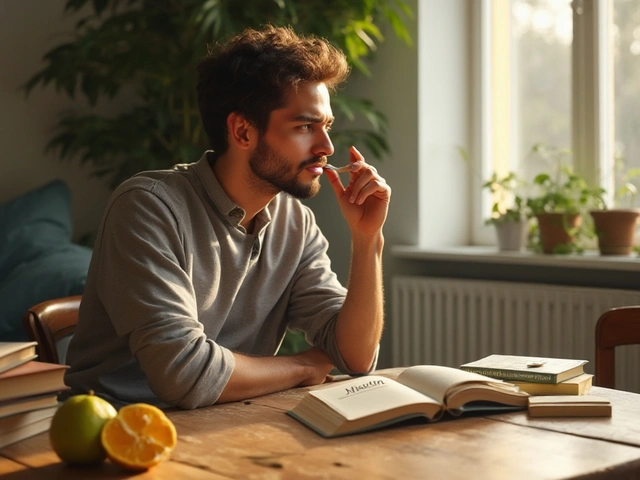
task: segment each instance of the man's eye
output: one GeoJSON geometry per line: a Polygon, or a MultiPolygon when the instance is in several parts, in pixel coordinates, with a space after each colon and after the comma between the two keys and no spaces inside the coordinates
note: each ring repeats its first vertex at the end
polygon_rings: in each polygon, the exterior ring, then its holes
{"type": "Polygon", "coordinates": [[[309,124],[304,124],[306,125],[301,125],[298,127],[302,130],[306,131],[311,130],[312,126],[309,124]]]}

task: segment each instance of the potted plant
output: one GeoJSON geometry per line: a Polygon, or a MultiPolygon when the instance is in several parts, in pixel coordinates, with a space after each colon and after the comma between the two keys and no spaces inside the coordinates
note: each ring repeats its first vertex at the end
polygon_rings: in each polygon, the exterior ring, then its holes
{"type": "MultiPolygon", "coordinates": [[[[620,180],[615,192],[614,201],[617,208],[608,209],[605,203],[601,209],[589,211],[593,219],[595,232],[598,240],[598,247],[601,255],[630,255],[633,251],[636,229],[640,212],[635,206],[635,200],[638,194],[638,189],[634,182],[640,175],[640,168],[632,168],[615,177],[620,180]]],[[[623,160],[619,157],[615,163],[617,171],[623,170],[623,160]]]]}
{"type": "MultiPolygon", "coordinates": [[[[528,208],[524,199],[520,192],[526,184],[515,172],[509,172],[502,177],[495,171],[489,179],[482,182],[482,188],[489,190],[492,195],[493,203],[490,217],[485,220],[485,224],[494,226],[500,251],[521,251],[526,247],[529,221],[528,208]]],[[[463,146],[455,146],[458,153],[477,178],[481,178],[478,172],[474,170],[468,153],[463,146]]]]}
{"type": "Polygon", "coordinates": [[[488,181],[483,184],[483,188],[487,189],[492,193],[493,201],[491,217],[484,222],[495,226],[499,251],[521,251],[526,247],[529,223],[528,207],[524,198],[519,192],[525,183],[512,171],[501,177],[495,171],[488,181]]]}
{"type": "Polygon", "coordinates": [[[604,190],[599,187],[591,187],[583,177],[575,172],[565,161],[565,157],[571,154],[569,150],[550,147],[543,144],[535,144],[531,152],[540,154],[554,162],[551,173],[540,173],[533,179],[533,185],[539,193],[528,198],[527,203],[532,215],[537,219],[539,240],[541,248],[544,253],[568,253],[582,250],[580,242],[586,238],[593,237],[592,225],[585,220],[588,210],[601,209],[604,205],[604,190]]]}

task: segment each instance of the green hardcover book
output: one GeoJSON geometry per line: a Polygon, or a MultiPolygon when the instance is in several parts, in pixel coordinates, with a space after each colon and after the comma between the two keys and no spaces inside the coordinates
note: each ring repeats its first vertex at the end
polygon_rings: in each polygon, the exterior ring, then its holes
{"type": "Polygon", "coordinates": [[[460,366],[462,370],[476,373],[497,379],[539,383],[556,384],[584,373],[584,365],[588,362],[585,360],[522,356],[494,354],[460,366]]]}

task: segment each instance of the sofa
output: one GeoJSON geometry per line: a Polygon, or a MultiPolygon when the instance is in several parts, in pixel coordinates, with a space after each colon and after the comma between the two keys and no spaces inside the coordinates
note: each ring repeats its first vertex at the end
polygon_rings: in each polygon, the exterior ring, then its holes
{"type": "Polygon", "coordinates": [[[22,322],[22,317],[28,308],[45,300],[83,293],[92,250],[88,247],[77,244],[72,241],[73,228],[70,207],[71,193],[67,184],[61,180],[54,180],[8,201],[0,205],[0,341],[28,341],[22,322]]]}

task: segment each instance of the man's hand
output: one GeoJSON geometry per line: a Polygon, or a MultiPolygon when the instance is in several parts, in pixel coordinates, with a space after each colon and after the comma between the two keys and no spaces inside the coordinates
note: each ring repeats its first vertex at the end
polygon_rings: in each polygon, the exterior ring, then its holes
{"type": "Polygon", "coordinates": [[[375,168],[367,163],[362,155],[353,145],[350,149],[350,162],[351,168],[349,185],[345,188],[336,172],[329,170],[325,171],[338,200],[343,215],[353,233],[360,233],[368,235],[374,235],[380,232],[386,219],[391,194],[391,190],[384,179],[378,174],[375,168]]]}
{"type": "Polygon", "coordinates": [[[235,367],[228,382],[216,403],[222,403],[247,399],[299,386],[311,386],[330,381],[329,373],[333,370],[334,366],[329,356],[317,347],[313,347],[303,352],[288,356],[252,357],[234,353],[235,367]]]}
{"type": "Polygon", "coordinates": [[[329,373],[333,370],[334,366],[331,361],[328,355],[317,347],[313,347],[296,355],[301,362],[307,367],[308,373],[306,377],[298,386],[311,386],[324,383],[329,379],[329,373]]]}

